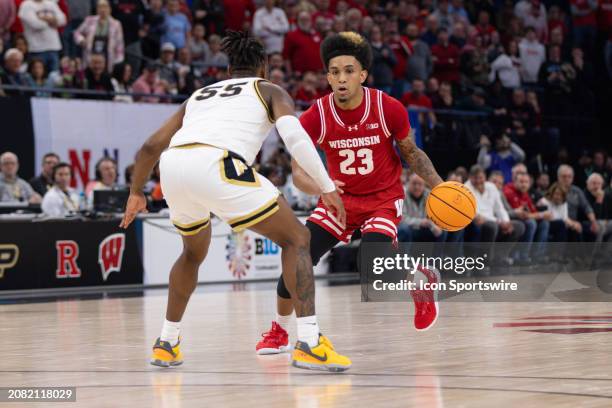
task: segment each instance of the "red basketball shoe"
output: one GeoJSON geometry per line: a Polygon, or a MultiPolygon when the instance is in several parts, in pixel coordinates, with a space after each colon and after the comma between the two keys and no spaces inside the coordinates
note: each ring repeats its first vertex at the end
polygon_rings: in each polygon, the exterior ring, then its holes
{"type": "Polygon", "coordinates": [[[273,320],[271,329],[269,331],[262,334],[263,339],[258,342],[256,346],[256,353],[260,355],[271,354],[278,354],[290,350],[288,338],[289,338],[288,333],[277,323],[273,320]]]}
{"type": "MultiPolygon", "coordinates": [[[[432,327],[435,323],[438,317],[439,309],[437,299],[437,290],[426,289],[416,289],[409,292],[412,298],[415,306],[414,323],[416,331],[425,331],[432,327]]],[[[419,266],[414,275],[414,281],[418,288],[422,287],[420,282],[439,283],[441,279],[439,272],[434,269],[433,271],[423,267],[419,266]]]]}

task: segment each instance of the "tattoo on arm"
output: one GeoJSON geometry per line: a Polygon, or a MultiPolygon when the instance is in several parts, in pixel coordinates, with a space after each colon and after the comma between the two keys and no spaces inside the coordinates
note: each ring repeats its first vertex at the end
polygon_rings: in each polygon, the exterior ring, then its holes
{"type": "Polygon", "coordinates": [[[296,271],[296,293],[298,298],[298,302],[295,302],[296,313],[296,317],[311,316],[315,314],[315,288],[311,256],[308,248],[300,247],[298,249],[296,271]]]}
{"type": "Polygon", "coordinates": [[[425,180],[425,181],[431,189],[443,181],[437,172],[428,156],[420,149],[416,146],[410,135],[403,140],[398,142],[398,144],[402,158],[406,161],[415,173],[425,180]]]}

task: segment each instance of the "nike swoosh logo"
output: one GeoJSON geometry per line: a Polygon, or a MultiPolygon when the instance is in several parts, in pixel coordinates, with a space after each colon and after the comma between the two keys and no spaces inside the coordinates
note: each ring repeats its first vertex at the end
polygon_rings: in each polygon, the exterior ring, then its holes
{"type": "Polygon", "coordinates": [[[327,355],[325,352],[323,357],[321,357],[313,353],[310,353],[311,356],[318,360],[322,362],[326,362],[328,358],[327,359],[327,355]]]}

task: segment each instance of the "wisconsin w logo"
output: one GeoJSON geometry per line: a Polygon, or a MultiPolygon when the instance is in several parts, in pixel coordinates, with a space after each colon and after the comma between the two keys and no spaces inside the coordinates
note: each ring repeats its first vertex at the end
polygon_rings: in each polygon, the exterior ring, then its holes
{"type": "Polygon", "coordinates": [[[100,265],[103,278],[106,282],[108,275],[112,272],[120,272],[125,245],[125,233],[117,233],[109,236],[102,241],[99,247],[99,257],[98,261],[100,265]]]}

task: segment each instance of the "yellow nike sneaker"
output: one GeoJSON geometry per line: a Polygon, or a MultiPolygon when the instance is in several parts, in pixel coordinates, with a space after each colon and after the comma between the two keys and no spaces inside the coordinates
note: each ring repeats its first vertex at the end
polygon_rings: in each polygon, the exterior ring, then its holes
{"type": "Polygon", "coordinates": [[[292,365],[298,368],[336,372],[340,372],[348,370],[352,364],[350,359],[337,353],[334,349],[330,341],[324,336],[320,334],[318,346],[310,348],[308,344],[304,342],[298,341],[292,354],[292,365]]]}
{"type": "Polygon", "coordinates": [[[162,341],[158,337],[153,347],[153,353],[150,362],[153,366],[154,365],[162,367],[166,367],[177,366],[183,363],[182,354],[180,350],[180,339],[173,348],[170,343],[166,341],[162,341]]]}

